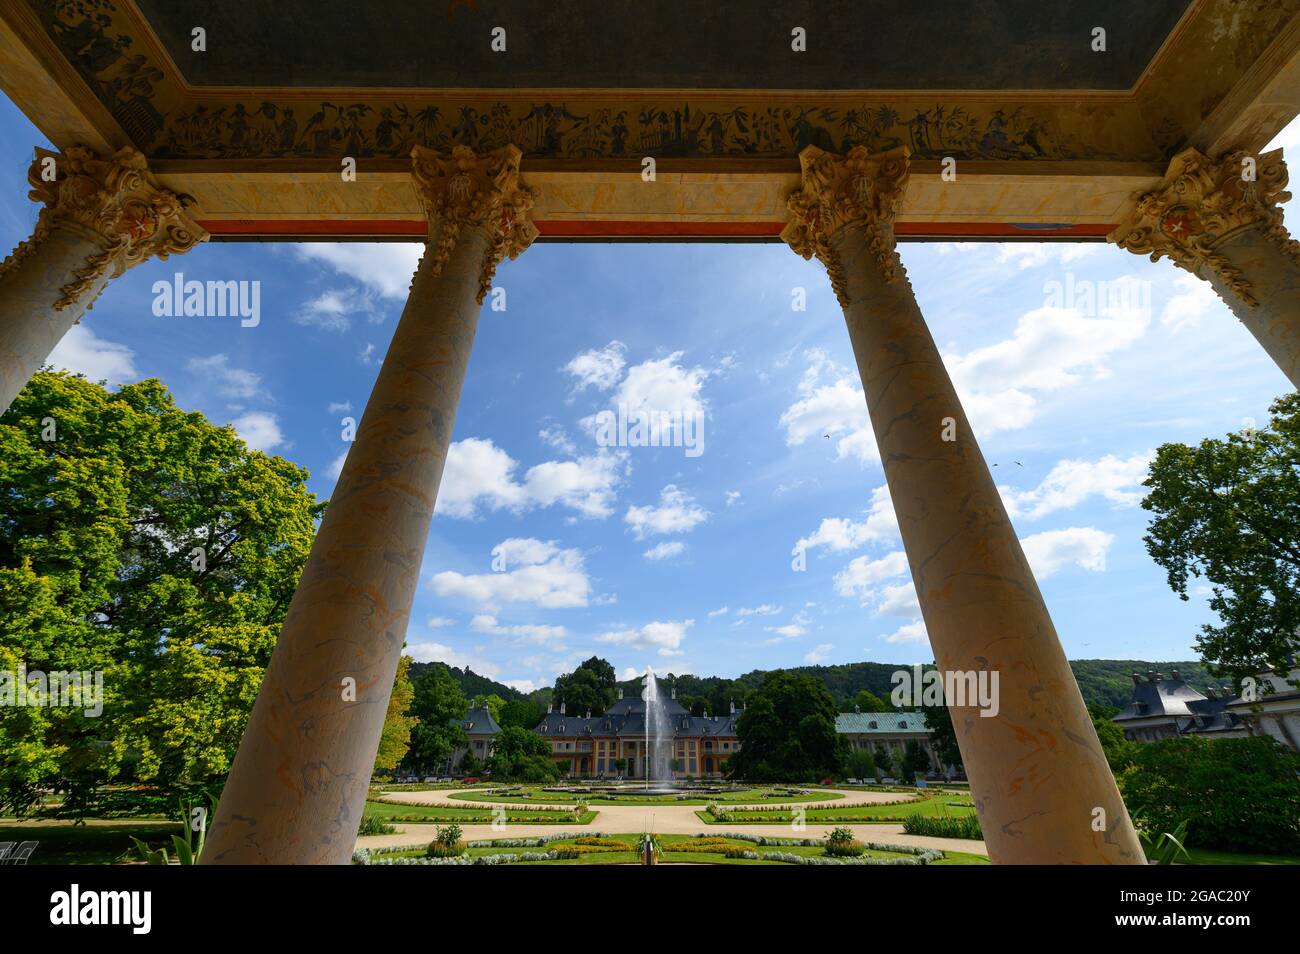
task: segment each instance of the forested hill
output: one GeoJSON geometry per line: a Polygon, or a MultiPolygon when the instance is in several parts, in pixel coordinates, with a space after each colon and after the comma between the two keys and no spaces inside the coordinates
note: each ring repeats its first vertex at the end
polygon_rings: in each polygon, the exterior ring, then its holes
{"type": "MultiPolygon", "coordinates": [[[[1123,707],[1131,700],[1132,674],[1156,671],[1167,675],[1174,669],[1195,688],[1202,691],[1209,685],[1218,683],[1198,661],[1074,660],[1070,663],[1086,703],[1123,707]]],[[[842,707],[851,708],[854,697],[864,689],[887,701],[892,686],[891,675],[900,668],[897,664],[858,662],[838,665],[793,667],[788,671],[808,674],[820,679],[842,707]]],[[[675,685],[679,696],[703,697],[712,700],[712,712],[725,711],[726,704],[734,696],[738,701],[761,684],[768,671],[754,670],[732,680],[721,677],[665,674],[664,679],[675,685]]],[[[494,694],[508,701],[524,697],[523,693],[466,668],[446,667],[467,697],[494,694]]],[[[533,693],[530,698],[544,709],[551,693],[550,687],[533,693]]],[[[413,663],[410,675],[414,681],[431,666],[442,663],[413,663]]],[[[639,680],[619,682],[627,693],[639,691],[639,680]]]]}

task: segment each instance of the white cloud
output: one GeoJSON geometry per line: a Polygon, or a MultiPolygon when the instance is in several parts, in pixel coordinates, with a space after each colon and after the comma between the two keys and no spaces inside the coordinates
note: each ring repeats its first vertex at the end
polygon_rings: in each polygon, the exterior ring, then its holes
{"type": "Polygon", "coordinates": [[[740,617],[759,616],[766,616],[775,615],[781,612],[782,608],[780,605],[768,604],[763,604],[758,606],[741,608],[736,610],[736,616],[740,617]]]}
{"type": "Polygon", "coordinates": [[[725,491],[725,504],[727,507],[731,507],[741,499],[741,492],[737,491],[725,491]]]}
{"type": "Polygon", "coordinates": [[[444,628],[455,624],[455,620],[449,617],[435,616],[429,618],[426,622],[426,626],[431,629],[444,628]]]}
{"type": "Polygon", "coordinates": [[[866,519],[858,522],[845,518],[824,518],[816,531],[808,537],[800,539],[796,545],[796,549],[811,550],[823,545],[833,552],[839,552],[857,549],[869,543],[895,539],[898,534],[898,525],[887,485],[881,485],[873,490],[871,503],[866,519]]]}
{"type": "Polygon", "coordinates": [[[356,288],[327,289],[316,297],[303,303],[291,318],[295,323],[331,331],[342,332],[350,329],[353,315],[361,315],[373,322],[383,317],[377,310],[371,296],[356,288]]]}
{"type": "Polygon", "coordinates": [[[569,361],[563,370],[576,379],[575,390],[581,391],[591,387],[604,391],[613,387],[618,381],[625,366],[626,345],[616,339],[603,348],[590,350],[579,354],[569,361]]]}
{"type": "Polygon", "coordinates": [[[325,475],[332,480],[337,481],[340,475],[350,449],[351,445],[350,443],[341,453],[328,464],[325,470],[325,475]]]}
{"type": "Polygon", "coordinates": [[[328,406],[327,413],[331,415],[352,411],[352,405],[350,401],[345,401],[341,402],[331,402],[328,406]]]}
{"type": "Polygon", "coordinates": [[[841,571],[834,578],[834,588],[837,593],[846,597],[865,597],[873,592],[878,583],[898,576],[908,572],[909,567],[905,552],[896,550],[879,559],[871,559],[865,556],[855,558],[841,571]]]}
{"type": "Polygon", "coordinates": [[[550,461],[529,468],[521,483],[513,477],[518,463],[489,439],[471,438],[451,444],[449,449],[435,512],[448,517],[467,518],[476,516],[481,508],[489,510],[507,509],[516,512],[559,504],[574,510],[583,517],[602,518],[611,514],[615,488],[619,481],[622,457],[606,451],[572,461],[550,461]]]}
{"type": "MultiPolygon", "coordinates": [[[[961,354],[943,357],[974,429],[981,435],[1026,427],[1036,416],[1036,399],[1029,391],[1055,391],[1082,382],[1086,373],[1098,378],[1108,373],[1104,361],[1113,353],[1131,345],[1144,334],[1151,316],[1143,307],[1106,307],[1101,317],[1086,317],[1073,308],[1047,306],[1025,313],[1018,322],[1011,338],[961,354]]],[[[1139,301],[1138,295],[1123,295],[1120,299],[1139,301]]]]}
{"type": "Polygon", "coordinates": [[[529,679],[508,679],[502,681],[503,684],[515,689],[520,692],[526,694],[530,694],[543,686],[529,679]]]}
{"type": "Polygon", "coordinates": [[[651,622],[639,628],[628,628],[606,632],[596,637],[595,641],[626,646],[639,650],[654,650],[662,657],[682,655],[680,647],[687,634],[687,630],[694,624],[694,620],[688,619],[680,622],[651,622]]]}
{"type": "Polygon", "coordinates": [[[709,618],[714,618],[725,615],[729,612],[729,606],[724,606],[712,611],[707,614],[709,618]]]}
{"type": "Polygon", "coordinates": [[[192,358],[187,361],[186,368],[189,372],[213,384],[219,393],[225,396],[238,399],[246,399],[258,396],[262,393],[261,378],[257,373],[230,366],[227,354],[215,354],[205,358],[192,358]]]}
{"type": "Polygon", "coordinates": [[[422,243],[390,243],[386,242],[340,243],[297,243],[294,251],[300,259],[320,263],[371,288],[384,297],[403,301],[407,298],[412,278],[424,248],[422,243]]]}
{"type": "Polygon", "coordinates": [[[454,571],[438,572],[431,580],[432,589],[440,597],[465,599],[488,610],[501,603],[530,603],[545,608],[579,607],[588,605],[591,587],[581,552],[576,549],[561,549],[553,543],[529,538],[514,538],[503,541],[492,553],[502,571],[476,575],[464,575],[454,571]]]}
{"type": "Polygon", "coordinates": [[[268,412],[254,411],[242,415],[231,422],[237,433],[251,448],[268,453],[285,442],[276,414],[268,412]]]}
{"type": "Polygon", "coordinates": [[[777,634],[776,636],[765,641],[765,645],[772,645],[793,639],[801,638],[809,633],[806,627],[797,621],[777,627],[765,627],[766,631],[777,634]]]}
{"type": "Polygon", "coordinates": [[[689,532],[710,517],[709,512],[699,507],[689,493],[671,484],[661,490],[659,506],[630,506],[625,515],[625,520],[639,541],[647,536],[689,532]]]}
{"type": "Polygon", "coordinates": [[[1080,243],[1031,241],[1027,242],[998,243],[994,246],[997,251],[997,259],[1000,264],[1012,263],[1022,270],[1047,264],[1067,264],[1091,255],[1106,246],[1096,243],[1080,243]]]}
{"type": "Polygon", "coordinates": [[[658,561],[677,556],[684,552],[686,544],[680,541],[664,541],[644,552],[645,558],[652,561],[658,561]]]}
{"type": "Polygon", "coordinates": [[[908,579],[905,583],[883,587],[879,593],[879,600],[875,607],[875,614],[885,616],[896,616],[913,619],[921,617],[919,599],[912,581],[908,579]]]}
{"type": "Polygon", "coordinates": [[[555,448],[565,454],[572,456],[577,455],[577,448],[563,427],[559,425],[548,425],[540,429],[538,433],[539,438],[547,445],[555,448]]]}
{"type": "Polygon", "coordinates": [[[134,352],[127,346],[99,338],[84,324],[74,324],[57,344],[45,362],[55,368],[85,375],[92,382],[106,381],[111,388],[142,377],[133,362],[134,352]]]}
{"type": "Polygon", "coordinates": [[[1170,296],[1161,312],[1160,324],[1174,334],[1193,329],[1200,325],[1205,317],[1217,311],[1224,312],[1228,308],[1218,296],[1210,283],[1194,275],[1180,271],[1173,277],[1177,293],[1170,296]]]}
{"type": "Polygon", "coordinates": [[[883,640],[890,643],[905,643],[912,642],[929,644],[928,632],[923,621],[918,620],[901,626],[892,633],[882,636],[883,640]]]}
{"type": "Polygon", "coordinates": [[[1065,529],[1044,532],[1021,539],[1021,544],[1037,580],[1043,580],[1072,563],[1085,570],[1096,572],[1105,571],[1106,553],[1114,539],[1113,535],[1090,527],[1073,527],[1065,529]]]}
{"type": "Polygon", "coordinates": [[[828,658],[830,653],[834,648],[834,644],[824,643],[817,646],[804,655],[804,662],[811,664],[819,664],[823,662],[828,658]]]}
{"type": "Polygon", "coordinates": [[[879,452],[872,430],[863,391],[855,375],[833,362],[825,352],[819,349],[812,349],[804,353],[809,365],[798,387],[799,397],[781,416],[780,423],[786,430],[787,446],[798,446],[810,440],[820,441],[829,438],[835,441],[837,459],[855,458],[864,464],[879,461],[879,452]]]}
{"type": "Polygon", "coordinates": [[[1107,455],[1096,461],[1065,459],[1058,462],[1036,488],[1026,491],[1018,491],[1008,487],[998,487],[1010,515],[1036,519],[1058,510],[1071,508],[1094,496],[1100,496],[1118,506],[1134,506],[1145,495],[1141,486],[1155,452],[1144,452],[1125,458],[1107,455]]]}
{"type": "Polygon", "coordinates": [[[638,413],[665,415],[680,414],[681,419],[702,419],[707,406],[701,396],[702,385],[710,372],[701,367],[686,368],[678,363],[684,353],[679,351],[661,359],[649,360],[630,368],[610,401],[612,405],[625,407],[630,416],[638,413]]]}
{"type": "Polygon", "coordinates": [[[561,642],[567,634],[566,627],[560,626],[529,624],[511,625],[500,625],[494,616],[482,614],[474,616],[470,624],[471,630],[481,633],[513,637],[521,642],[553,646],[561,642]]]}

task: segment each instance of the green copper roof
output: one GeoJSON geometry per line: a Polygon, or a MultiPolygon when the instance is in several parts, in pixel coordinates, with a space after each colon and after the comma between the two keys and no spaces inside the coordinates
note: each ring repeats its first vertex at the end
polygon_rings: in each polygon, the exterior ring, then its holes
{"type": "Polygon", "coordinates": [[[875,713],[839,713],[836,719],[836,732],[842,734],[897,733],[902,732],[926,732],[927,728],[924,712],[877,712],[875,713]]]}

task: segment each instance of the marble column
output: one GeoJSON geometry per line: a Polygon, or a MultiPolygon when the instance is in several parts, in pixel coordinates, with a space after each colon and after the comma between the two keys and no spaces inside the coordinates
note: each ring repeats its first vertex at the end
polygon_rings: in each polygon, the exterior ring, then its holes
{"type": "Polygon", "coordinates": [[[459,146],[448,160],[417,146],[413,179],[429,217],[431,239],[416,271],[409,296],[298,585],[224,791],[202,857],[202,863],[346,863],[351,856],[405,634],[482,301],[500,258],[519,254],[537,234],[527,216],[533,197],[518,181],[519,151],[512,146],[481,156],[459,146]]]}
{"type": "Polygon", "coordinates": [[[1107,236],[1112,243],[1155,260],[1166,257],[1196,276],[1206,279],[1296,387],[1300,389],[1300,243],[1288,236],[1279,204],[1288,200],[1286,167],[1280,149],[1260,156],[1237,151],[1214,161],[1192,148],[1174,157],[1160,187],[1140,197],[1128,219],[1107,236]]]}
{"type": "Polygon", "coordinates": [[[28,174],[31,199],[45,203],[32,236],[20,244],[0,266],[0,414],[4,411],[66,333],[92,305],[108,282],[131,266],[152,257],[164,258],[187,250],[208,236],[188,215],[185,199],[159,187],[148,171],[144,156],[129,147],[104,160],[80,145],[61,154],[38,148],[28,174]]]}
{"type": "Polygon", "coordinates": [[[913,580],[938,669],[980,675],[996,688],[996,715],[984,716],[973,699],[948,703],[991,859],[998,863],[1142,863],[1141,850],[1037,584],[912,291],[895,247],[893,225],[909,172],[906,148],[872,156],[859,146],[842,157],[809,146],[801,155],[803,182],[789,197],[792,218],[782,236],[802,256],[823,261],[844,313],[913,580]]]}

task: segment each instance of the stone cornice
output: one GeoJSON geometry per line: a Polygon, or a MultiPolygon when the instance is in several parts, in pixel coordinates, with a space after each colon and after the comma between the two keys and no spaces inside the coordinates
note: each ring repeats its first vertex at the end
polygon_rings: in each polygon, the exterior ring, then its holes
{"type": "Polygon", "coordinates": [[[412,148],[413,176],[417,193],[430,223],[431,239],[436,229],[433,264],[435,276],[441,272],[464,229],[480,229],[489,239],[481,271],[478,301],[482,302],[490,288],[497,264],[504,258],[516,258],[539,234],[529,217],[536,196],[520,181],[519,168],[522,152],[512,144],[482,155],[463,145],[453,147],[450,157],[445,159],[435,151],[418,145],[412,148]]]}
{"type": "Polygon", "coordinates": [[[1287,234],[1279,204],[1289,199],[1287,169],[1280,149],[1257,157],[1238,150],[1213,161],[1192,147],[1173,157],[1160,188],[1141,195],[1130,217],[1107,236],[1109,241],[1135,253],[1148,255],[1153,262],[1167,256],[1177,265],[1197,275],[1206,270],[1218,276],[1231,291],[1251,307],[1258,307],[1249,279],[1217,249],[1227,239],[1245,229],[1257,229],[1300,265],[1300,245],[1287,234]]]}
{"type": "Polygon", "coordinates": [[[189,215],[184,198],[159,186],[150,173],[143,155],[128,146],[106,160],[87,147],[75,145],[62,154],[38,148],[28,173],[30,199],[44,203],[32,238],[21,244],[0,267],[0,274],[18,266],[55,227],[72,230],[97,245],[100,251],[89,256],[73,282],[62,287],[54,308],[61,310],[74,304],[105,273],[116,275],[151,257],[163,258],[186,251],[209,236],[189,215]]]}
{"type": "Polygon", "coordinates": [[[895,247],[893,224],[901,204],[909,170],[909,149],[903,146],[878,154],[870,154],[865,147],[857,146],[841,156],[810,145],[800,153],[802,184],[791,192],[786,203],[792,216],[780,237],[805,259],[815,256],[826,266],[832,286],[842,306],[847,307],[845,272],[831,241],[843,228],[862,228],[868,236],[868,244],[887,283],[895,281],[903,272],[895,247]]]}

